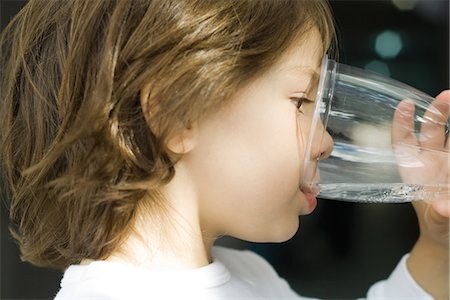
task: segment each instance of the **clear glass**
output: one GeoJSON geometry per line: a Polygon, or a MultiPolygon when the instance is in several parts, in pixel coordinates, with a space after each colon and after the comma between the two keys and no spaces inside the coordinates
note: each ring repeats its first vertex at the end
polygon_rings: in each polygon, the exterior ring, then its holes
{"type": "MultiPolygon", "coordinates": [[[[445,104],[405,84],[377,74],[339,63],[325,57],[323,63],[314,116],[311,126],[312,132],[307,145],[304,174],[308,174],[306,167],[312,163],[310,159],[311,148],[321,143],[325,128],[334,140],[334,149],[329,158],[318,163],[320,181],[310,180],[309,184],[320,188],[319,198],[361,202],[406,202],[418,200],[450,199],[450,157],[448,141],[449,119],[445,104]]],[[[309,178],[319,178],[316,174],[309,178]]]]}

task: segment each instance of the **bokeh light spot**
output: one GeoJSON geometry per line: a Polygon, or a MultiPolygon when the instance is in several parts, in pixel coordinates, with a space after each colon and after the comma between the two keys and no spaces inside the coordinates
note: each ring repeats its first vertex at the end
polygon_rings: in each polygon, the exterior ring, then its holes
{"type": "Polygon", "coordinates": [[[390,69],[388,65],[384,62],[377,60],[373,60],[371,61],[365,65],[364,69],[371,71],[390,77],[391,75],[390,69]]]}
{"type": "Polygon", "coordinates": [[[404,11],[413,10],[417,4],[418,0],[392,0],[393,3],[399,10],[404,11]]]}
{"type": "Polygon", "coordinates": [[[381,32],[376,38],[375,43],[375,52],[383,58],[394,58],[398,56],[403,47],[403,43],[399,33],[389,30],[381,32]]]}

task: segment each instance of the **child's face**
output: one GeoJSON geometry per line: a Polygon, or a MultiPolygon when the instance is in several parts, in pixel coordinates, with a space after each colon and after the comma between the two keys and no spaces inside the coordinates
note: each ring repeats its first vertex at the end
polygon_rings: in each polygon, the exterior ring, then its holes
{"type": "MultiPolygon", "coordinates": [[[[323,51],[319,32],[315,28],[303,42],[296,42],[273,68],[237,92],[235,103],[226,109],[205,118],[199,123],[194,149],[184,156],[183,160],[189,168],[197,190],[199,201],[200,220],[204,230],[209,234],[225,234],[249,241],[264,242],[278,242],[287,240],[297,231],[299,223],[298,216],[311,213],[316,205],[315,198],[308,196],[299,187],[306,178],[302,178],[305,144],[309,134],[309,129],[314,103],[305,102],[299,114],[294,98],[308,98],[314,102],[317,90],[318,77],[312,76],[313,72],[319,72],[323,51]]],[[[326,157],[332,149],[332,139],[327,134],[321,146],[316,146],[310,158],[313,163],[322,151],[326,157]]]]}

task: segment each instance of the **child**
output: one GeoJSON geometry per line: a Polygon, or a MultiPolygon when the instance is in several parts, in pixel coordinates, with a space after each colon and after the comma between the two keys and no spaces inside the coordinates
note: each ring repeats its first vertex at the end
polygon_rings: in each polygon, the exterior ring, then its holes
{"type": "MultiPolygon", "coordinates": [[[[247,251],[239,251],[212,246],[218,237],[227,235],[253,242],[281,242],[293,237],[299,226],[298,216],[311,213],[316,206],[315,191],[303,186],[309,181],[301,171],[322,58],[334,40],[332,16],[325,1],[260,0],[220,1],[193,0],[41,1],[31,0],[1,35],[1,162],[8,193],[13,236],[19,241],[23,259],[40,266],[66,269],[57,299],[151,299],[299,298],[263,258],[247,251]]],[[[368,292],[367,298],[448,298],[448,204],[416,205],[422,234],[412,252],[403,258],[388,280],[374,285],[368,292]]],[[[317,159],[325,159],[332,151],[332,139],[327,135],[311,154],[309,169],[315,169],[317,159]]],[[[449,104],[449,92],[438,97],[449,104]]]]}

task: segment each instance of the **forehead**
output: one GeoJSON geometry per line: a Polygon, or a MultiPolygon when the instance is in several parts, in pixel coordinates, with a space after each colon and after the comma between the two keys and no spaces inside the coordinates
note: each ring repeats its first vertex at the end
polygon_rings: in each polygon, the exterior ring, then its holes
{"type": "Polygon", "coordinates": [[[324,53],[324,49],[320,34],[316,28],[313,28],[303,35],[301,39],[294,40],[294,41],[274,66],[276,71],[302,72],[317,72],[320,67],[324,53]]]}

